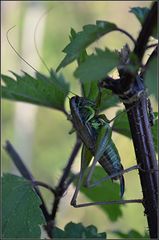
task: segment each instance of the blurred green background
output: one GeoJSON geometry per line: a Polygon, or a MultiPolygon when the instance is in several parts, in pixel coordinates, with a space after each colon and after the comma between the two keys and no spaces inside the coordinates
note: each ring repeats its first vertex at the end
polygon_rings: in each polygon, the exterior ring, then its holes
{"type": "MultiPolygon", "coordinates": [[[[8,70],[12,70],[21,74],[21,69],[33,75],[34,71],[25,64],[15,53],[8,44],[6,37],[6,33],[8,29],[15,25],[17,26],[9,33],[9,38],[13,45],[28,62],[41,72],[47,74],[47,71],[40,61],[35,49],[34,38],[35,27],[39,19],[47,9],[53,8],[40,22],[36,36],[39,50],[49,68],[55,69],[64,56],[62,50],[69,41],[69,33],[72,26],[76,31],[80,31],[83,25],[93,23],[97,20],[105,20],[116,23],[119,27],[129,31],[136,38],[141,26],[135,17],[129,12],[130,8],[135,6],[148,7],[151,5],[151,1],[91,1],[72,2],[30,1],[2,1],[2,74],[12,75],[8,70]]],[[[72,126],[61,112],[41,107],[37,107],[30,104],[10,102],[6,100],[2,100],[2,146],[8,138],[23,158],[27,166],[30,168],[36,179],[46,182],[54,186],[58,180],[70,154],[75,141],[75,135],[67,135],[72,126]]],[[[134,228],[142,234],[147,230],[147,225],[142,206],[137,204],[122,206],[123,216],[115,222],[111,222],[105,213],[98,207],[75,209],[69,205],[74,188],[71,186],[63,198],[60,207],[57,217],[57,226],[63,228],[68,221],[81,222],[85,225],[93,224],[97,226],[99,231],[106,231],[109,239],[116,238],[117,236],[111,232],[121,229],[124,233],[134,228]]],[[[135,164],[135,157],[132,142],[127,138],[118,134],[113,134],[113,139],[119,150],[124,168],[126,168],[135,164]]],[[[106,46],[113,50],[119,49],[127,42],[133,47],[130,41],[123,35],[118,32],[112,33],[98,41],[90,47],[90,51],[93,51],[94,47],[102,47],[106,46]]],[[[126,185],[125,199],[138,198],[142,196],[137,172],[132,172],[125,175],[126,185]]],[[[71,91],[80,94],[80,88],[78,82],[73,76],[73,72],[77,64],[73,63],[62,71],[67,80],[71,85],[71,91]]],[[[2,168],[4,172],[18,173],[2,148],[2,168]]],[[[105,112],[110,120],[119,108],[111,108],[105,112]]],[[[52,196],[46,191],[42,190],[48,203],[48,207],[51,207],[52,196]]],[[[78,172],[80,164],[80,154],[79,154],[73,167],[74,172],[78,172]]],[[[81,202],[87,201],[85,196],[81,194],[79,198],[81,202]]],[[[157,109],[157,104],[153,99],[153,104],[154,110],[157,109]]],[[[68,99],[66,104],[68,108],[68,99]]]]}

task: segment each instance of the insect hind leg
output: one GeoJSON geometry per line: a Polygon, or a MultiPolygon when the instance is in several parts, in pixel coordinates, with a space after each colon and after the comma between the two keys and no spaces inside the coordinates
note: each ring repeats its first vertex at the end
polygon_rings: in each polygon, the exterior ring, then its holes
{"type": "MultiPolygon", "coordinates": [[[[83,178],[83,173],[81,168],[79,175],[79,177],[76,189],[73,196],[71,201],[71,205],[76,208],[86,207],[91,206],[105,205],[120,204],[137,203],[143,203],[143,199],[133,199],[127,200],[119,199],[121,200],[104,201],[90,202],[84,203],[80,203],[78,204],[76,200],[77,200],[77,198],[80,188],[83,178]]],[[[88,186],[90,187],[94,187],[98,185],[102,182],[112,178],[115,177],[123,175],[125,173],[129,172],[133,170],[138,169],[142,170],[139,165],[135,165],[131,167],[124,170],[119,173],[113,174],[104,178],[103,178],[97,182],[96,182],[92,184],[88,186]]]]}
{"type": "Polygon", "coordinates": [[[110,179],[112,179],[116,177],[120,177],[124,174],[137,169],[140,169],[140,166],[139,165],[136,165],[132,166],[128,168],[117,173],[115,173],[100,179],[95,182],[86,186],[89,188],[92,188],[97,186],[101,184],[101,183],[106,181],[110,179]]]}
{"type": "Polygon", "coordinates": [[[117,173],[112,174],[108,176],[102,178],[91,184],[92,183],[87,184],[86,186],[87,188],[91,188],[95,187],[99,185],[103,182],[108,181],[106,180],[113,179],[115,177],[119,177],[126,173],[131,172],[131,171],[139,169],[141,171],[147,173],[152,174],[157,171],[159,171],[158,169],[148,169],[146,170],[140,167],[142,166],[138,165],[135,165],[133,166],[132,166],[117,173]]]}

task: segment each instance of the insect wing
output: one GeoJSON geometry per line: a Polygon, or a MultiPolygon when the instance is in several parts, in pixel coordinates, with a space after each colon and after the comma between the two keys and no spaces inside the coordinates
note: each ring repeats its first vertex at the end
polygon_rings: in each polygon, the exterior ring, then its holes
{"type": "Polygon", "coordinates": [[[81,166],[82,170],[84,170],[88,167],[90,162],[92,158],[92,155],[89,149],[83,144],[81,155],[81,166]]]}
{"type": "Polygon", "coordinates": [[[97,138],[96,147],[95,155],[93,161],[93,162],[88,175],[87,178],[87,183],[85,184],[89,185],[90,180],[94,170],[96,164],[100,159],[103,155],[106,149],[107,144],[108,145],[111,138],[111,135],[112,131],[109,125],[107,124],[103,125],[105,126],[100,127],[97,138]]]}
{"type": "Polygon", "coordinates": [[[96,145],[95,155],[94,160],[98,161],[103,155],[106,149],[106,147],[109,143],[111,139],[112,131],[109,125],[107,124],[103,125],[105,126],[100,127],[97,138],[96,145]]]}
{"type": "Polygon", "coordinates": [[[93,133],[91,127],[90,129],[89,123],[84,122],[82,118],[82,116],[79,110],[78,103],[80,100],[81,99],[77,96],[70,98],[70,105],[71,113],[73,121],[74,128],[75,128],[79,136],[84,144],[90,149],[94,149],[95,141],[95,137],[93,133]]]}

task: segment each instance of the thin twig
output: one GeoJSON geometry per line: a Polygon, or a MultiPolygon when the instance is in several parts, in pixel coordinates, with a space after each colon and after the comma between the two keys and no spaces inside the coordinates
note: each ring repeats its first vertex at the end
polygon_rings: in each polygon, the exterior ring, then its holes
{"type": "Polygon", "coordinates": [[[60,200],[63,195],[65,190],[66,190],[65,186],[65,182],[68,177],[73,163],[75,158],[76,157],[79,150],[81,146],[81,141],[77,138],[76,144],[75,145],[73,149],[67,164],[65,168],[62,176],[57,187],[56,188],[56,195],[53,206],[52,210],[52,214],[51,215],[53,220],[55,219],[57,211],[59,206],[60,200]]]}
{"type": "Polygon", "coordinates": [[[50,219],[50,215],[48,211],[42,196],[40,191],[38,187],[34,185],[34,182],[36,182],[32,174],[29,170],[25,165],[23,161],[19,155],[16,151],[12,144],[8,141],[6,141],[6,145],[4,147],[5,150],[8,154],[19,171],[23,177],[31,182],[36,192],[41,200],[42,205],[41,203],[40,207],[42,211],[46,221],[47,223],[50,219]]]}
{"type": "Polygon", "coordinates": [[[47,226],[45,226],[45,230],[47,231],[49,237],[52,238],[56,215],[58,210],[61,199],[63,195],[70,183],[69,180],[66,184],[66,181],[70,173],[71,168],[75,158],[76,157],[79,150],[81,146],[81,141],[80,141],[77,136],[77,139],[71,154],[69,158],[66,166],[60,180],[55,190],[55,198],[54,200],[51,215],[50,213],[51,220],[47,226]]]}
{"type": "Polygon", "coordinates": [[[51,191],[53,195],[57,195],[56,194],[55,188],[54,190],[52,187],[45,183],[40,181],[33,181],[33,185],[36,186],[40,186],[45,188],[51,191]]]}
{"type": "Polygon", "coordinates": [[[147,44],[148,40],[151,35],[153,31],[153,30],[157,24],[157,2],[156,0],[153,4],[151,9],[145,20],[142,28],[135,45],[134,52],[137,56],[139,60],[139,62],[141,62],[144,54],[145,52],[145,47],[147,44]]]}

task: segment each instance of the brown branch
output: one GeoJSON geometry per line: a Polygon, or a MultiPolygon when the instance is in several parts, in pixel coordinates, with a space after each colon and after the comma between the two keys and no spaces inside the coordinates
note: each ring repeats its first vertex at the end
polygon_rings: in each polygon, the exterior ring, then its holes
{"type": "MultiPolygon", "coordinates": [[[[146,214],[150,233],[150,237],[157,240],[157,205],[158,207],[157,200],[157,170],[157,163],[156,158],[150,125],[146,109],[147,107],[147,101],[146,97],[142,97],[137,105],[129,111],[127,112],[131,131],[135,152],[136,154],[137,164],[140,164],[141,168],[146,171],[139,170],[140,180],[142,188],[144,205],[145,211],[144,213],[146,214]]],[[[126,109],[130,108],[130,104],[125,104],[126,109]]]]}
{"type": "Polygon", "coordinates": [[[144,22],[143,26],[136,42],[136,44],[134,50],[135,55],[137,55],[139,62],[141,62],[144,54],[145,52],[145,47],[147,44],[148,40],[152,33],[154,28],[157,26],[157,2],[156,0],[153,4],[151,9],[144,22]]]}
{"type": "Polygon", "coordinates": [[[17,168],[23,177],[28,180],[31,181],[32,185],[33,186],[35,191],[39,197],[41,201],[41,203],[40,207],[42,211],[45,218],[46,222],[50,221],[50,215],[48,211],[42,196],[40,191],[38,187],[36,186],[35,186],[34,182],[36,182],[36,181],[33,176],[29,169],[26,167],[23,161],[19,155],[16,151],[12,144],[8,141],[6,141],[6,145],[4,147],[5,151],[6,151],[17,168]]]}
{"type": "Polygon", "coordinates": [[[64,194],[66,190],[69,185],[69,184],[66,183],[67,178],[68,179],[72,165],[74,161],[75,157],[76,157],[81,146],[81,141],[80,141],[77,136],[77,139],[71,154],[68,160],[67,164],[65,168],[62,176],[55,190],[55,198],[53,203],[52,212],[50,216],[51,216],[51,220],[49,225],[45,226],[48,228],[46,230],[50,238],[52,238],[54,225],[55,225],[55,220],[56,216],[59,206],[61,199],[64,194]]]}

